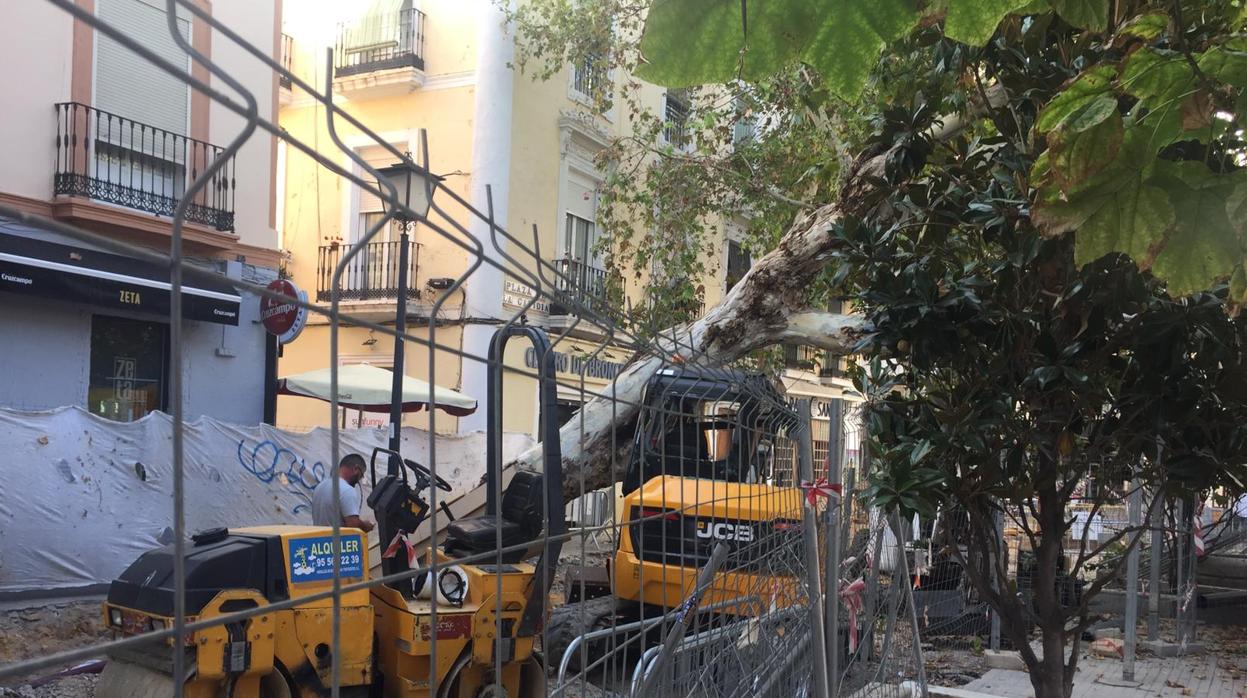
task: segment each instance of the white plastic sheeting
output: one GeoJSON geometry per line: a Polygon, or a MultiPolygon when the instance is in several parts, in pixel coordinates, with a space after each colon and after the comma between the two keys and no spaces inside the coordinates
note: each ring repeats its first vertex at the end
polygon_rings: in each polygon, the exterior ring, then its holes
{"type": "MultiPolygon", "coordinates": [[[[158,412],[132,423],[111,422],[73,406],[45,412],[0,411],[0,593],[93,585],[110,582],[143,551],[173,541],[171,418],[158,412]]],[[[329,429],[294,434],[267,426],[240,426],[205,418],[184,425],[186,532],[221,526],[311,522],[309,503],[313,487],[333,471],[329,429]]],[[[437,436],[437,472],[460,493],[478,484],[484,472],[485,436],[479,432],[463,436],[437,436]]],[[[370,458],[373,447],[386,445],[386,428],[341,430],[341,454],[356,452],[370,458]]],[[[404,427],[403,454],[428,466],[429,433],[404,427]]],[[[503,453],[508,461],[534,443],[527,434],[506,434],[503,453]]]]}

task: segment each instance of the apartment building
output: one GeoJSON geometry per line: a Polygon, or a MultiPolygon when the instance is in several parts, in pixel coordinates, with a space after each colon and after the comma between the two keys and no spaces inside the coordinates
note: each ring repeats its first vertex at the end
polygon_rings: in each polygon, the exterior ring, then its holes
{"type": "MultiPolygon", "coordinates": [[[[288,66],[302,79],[319,87],[332,82],[336,102],[395,148],[419,155],[418,130],[428,131],[431,169],[455,192],[484,211],[488,185],[497,219],[562,272],[553,303],[546,298],[526,310],[527,320],[563,337],[556,347],[560,414],[565,419],[581,402],[609,384],[630,358],[630,351],[573,311],[575,305],[606,310],[607,271],[598,249],[598,191],[606,175],[595,163],[597,153],[632,127],[621,107],[597,114],[593,97],[601,90],[619,91],[623,79],[597,60],[569,66],[551,81],[537,81],[508,67],[515,50],[496,5],[488,0],[391,0],[326,9],[310,0],[286,0],[283,44],[288,66]]],[[[434,325],[435,343],[483,356],[499,319],[518,313],[535,294],[529,283],[484,264],[470,275],[462,289],[448,294],[447,287],[470,267],[469,255],[451,241],[416,224],[411,229],[406,295],[408,333],[427,340],[434,325]]],[[[382,215],[382,202],[293,149],[283,156],[283,208],[279,225],[294,282],[323,304],[330,301],[334,269],[344,252],[382,215]]],[[[345,313],[391,325],[397,309],[400,226],[396,223],[373,239],[345,269],[340,296],[345,313]]],[[[409,342],[405,349],[405,372],[483,400],[487,391],[483,364],[409,342]]],[[[281,126],[301,141],[318,144],[320,153],[362,176],[366,172],[330,142],[324,108],[294,86],[282,91],[281,126]]],[[[736,223],[728,221],[705,261],[705,303],[714,304],[751,264],[736,223]]],[[[347,324],[339,329],[339,364],[393,365],[391,337],[347,324]]],[[[286,375],[328,366],[329,326],[313,316],[301,339],[283,349],[279,372],[286,375]]],[[[638,98],[668,121],[662,137],[675,146],[688,142],[689,100],[684,93],[646,84],[638,98]]],[[[535,382],[512,374],[505,383],[504,427],[509,431],[532,432],[536,424],[535,382]]],[[[279,402],[278,424],[294,427],[324,426],[329,416],[322,404],[284,395],[279,402]]],[[[831,374],[793,360],[792,375],[799,394],[840,395],[831,374]]],[[[374,166],[391,165],[395,157],[338,119],[337,130],[347,146],[374,166]]],[[[487,226],[456,210],[451,201],[436,201],[497,260],[487,226]]],[[[467,417],[435,416],[438,432],[484,429],[484,410],[467,417]]],[[[379,426],[388,416],[344,411],[338,418],[343,426],[379,426]]],[[[624,289],[635,307],[643,303],[644,275],[624,289]]],[[[507,365],[532,368],[534,358],[517,346],[507,365]]],[[[409,424],[427,427],[427,412],[407,416],[409,424]]]]}
{"type": "MultiPolygon", "coordinates": [[[[6,137],[0,140],[0,204],[75,226],[124,243],[168,253],[172,215],[193,180],[218,158],[244,125],[238,116],[126,48],[122,43],[44,0],[14,0],[0,4],[0,102],[6,137]]],[[[168,406],[170,345],[168,268],[35,226],[0,217],[0,406],[36,410],[76,405],[104,418],[129,422],[168,406]]],[[[204,415],[240,423],[260,423],[276,399],[265,376],[274,369],[276,345],[259,323],[259,299],[228,284],[187,279],[183,293],[183,393],[186,418],[204,415]]],[[[265,283],[277,277],[275,139],[261,133],[250,138],[188,205],[183,247],[187,259],[233,278],[265,283]]],[[[169,32],[165,0],[77,0],[77,6],[136,39],[158,55],[220,89],[228,89],[202,65],[193,64],[169,32]]],[[[186,8],[177,7],[174,25],[186,41],[242,81],[268,119],[276,115],[277,77],[186,8]]],[[[276,56],[279,49],[280,0],[196,2],[198,6],[276,56]]]]}

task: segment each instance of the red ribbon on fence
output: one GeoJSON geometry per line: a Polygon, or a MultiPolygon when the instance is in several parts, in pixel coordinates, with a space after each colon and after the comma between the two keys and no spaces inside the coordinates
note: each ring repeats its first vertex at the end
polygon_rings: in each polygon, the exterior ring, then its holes
{"type": "Polygon", "coordinates": [[[806,497],[807,501],[811,507],[816,507],[818,497],[829,498],[834,494],[841,497],[843,491],[841,484],[830,484],[825,477],[820,477],[812,482],[808,481],[803,481],[800,486],[806,493],[806,497]]]}
{"type": "Polygon", "coordinates": [[[862,595],[866,587],[864,580],[861,576],[849,584],[842,581],[838,594],[840,600],[848,611],[849,643],[848,651],[852,653],[856,651],[858,640],[858,622],[857,617],[864,605],[862,595]]]}

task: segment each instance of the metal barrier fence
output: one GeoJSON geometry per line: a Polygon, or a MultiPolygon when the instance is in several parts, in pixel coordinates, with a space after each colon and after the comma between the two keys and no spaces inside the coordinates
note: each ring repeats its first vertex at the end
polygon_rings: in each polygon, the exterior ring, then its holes
{"type": "MultiPolygon", "coordinates": [[[[98,688],[101,698],[147,695],[366,695],[371,688],[402,696],[611,695],[767,696],[828,695],[828,683],[852,683],[854,695],[906,695],[923,690],[922,661],[899,521],[891,569],[876,562],[861,581],[861,563],[839,554],[841,537],[853,531],[837,500],[820,501],[812,492],[816,464],[807,413],[792,409],[768,378],[708,362],[703,354],[704,321],[664,331],[635,332],[599,306],[593,288],[566,294],[578,281],[496,220],[487,185],[479,207],[433,177],[422,178],[428,211],[413,206],[338,134],[348,124],[417,175],[428,173],[428,142],[415,162],[333,101],[333,84],[343,67],[327,52],[324,90],[308,84],[191,0],[165,0],[169,18],[183,10],[320,104],[329,137],[340,152],[324,153],[259,115],[255,98],[226,70],[171,31],[180,48],[234,93],[227,95],[70,0],[47,0],[244,119],[237,135],[179,187],[169,253],[156,253],[80,228],[0,205],[2,215],[170,269],[171,544],[125,572],[101,615],[115,639],[0,666],[0,679],[25,676],[105,655],[109,660],[98,688]],[[412,372],[435,376],[446,357],[488,367],[488,395],[480,396],[490,430],[483,512],[453,519],[437,474],[438,409],[449,406],[429,390],[427,464],[381,448],[371,454],[371,475],[362,482],[378,524],[377,548],[336,516],[328,529],[272,528],[197,533],[187,530],[182,370],[184,281],[209,278],[324,317],[328,324],[330,464],[341,461],[339,330],[348,323],[427,350],[428,362],[412,372]],[[347,183],[386,202],[386,212],[335,260],[325,304],[308,302],[195,267],[183,256],[183,229],[194,201],[259,131],[274,135],[347,183]],[[395,218],[465,252],[468,262],[411,329],[343,311],[350,264],[395,218]],[[526,307],[492,321],[489,352],[468,350],[442,328],[440,311],[446,300],[484,269],[534,289],[526,307]],[[537,384],[540,446],[508,465],[500,453],[504,377],[518,376],[537,384]],[[213,563],[236,570],[242,559],[205,556],[218,545],[232,545],[269,561],[250,578],[205,590],[202,571],[213,563]],[[568,380],[555,375],[555,353],[577,330],[593,327],[599,339],[568,380]],[[586,388],[586,374],[609,346],[636,356],[605,390],[586,388]],[[539,303],[560,304],[572,321],[549,334],[528,324],[525,312],[539,303]],[[554,418],[557,382],[589,400],[561,430],[554,418]],[[863,633],[848,662],[836,662],[841,619],[863,633]],[[583,500],[568,532],[565,502],[618,479],[623,490],[583,500]],[[777,478],[778,442],[795,439],[797,474],[777,478]],[[505,349],[514,340],[531,347],[532,365],[507,364],[505,349]]],[[[845,440],[837,414],[826,442],[838,461],[828,477],[839,482],[845,440]]],[[[874,562],[888,557],[880,518],[866,525],[874,562]]],[[[343,481],[330,476],[338,515],[343,481]]]]}

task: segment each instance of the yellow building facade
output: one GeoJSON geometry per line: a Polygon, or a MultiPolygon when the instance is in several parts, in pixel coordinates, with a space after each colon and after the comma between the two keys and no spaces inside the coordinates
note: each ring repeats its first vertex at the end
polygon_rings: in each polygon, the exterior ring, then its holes
{"type": "MultiPolygon", "coordinates": [[[[537,81],[510,68],[515,40],[504,28],[502,14],[490,0],[382,0],[327,12],[312,0],[287,0],[284,7],[286,63],[297,76],[320,88],[331,78],[337,103],[398,150],[419,154],[419,130],[427,130],[431,171],[444,177],[444,184],[480,210],[487,210],[486,186],[490,187],[494,213],[509,232],[575,281],[570,291],[587,305],[604,303],[605,266],[596,249],[598,189],[607,175],[594,164],[597,153],[632,127],[622,106],[596,115],[589,92],[604,83],[617,93],[623,77],[591,65],[570,66],[550,80],[537,81]]],[[[416,225],[409,267],[408,333],[481,357],[499,323],[513,317],[534,294],[531,282],[484,263],[447,297],[444,287],[465,273],[473,259],[452,240],[416,225]]],[[[294,149],[283,147],[280,225],[289,276],[315,300],[327,306],[334,265],[382,211],[377,199],[294,149]]],[[[548,328],[555,339],[562,417],[609,383],[632,356],[628,349],[547,297],[526,312],[528,321],[548,328]]],[[[397,226],[376,236],[346,270],[341,283],[342,310],[346,313],[392,326],[396,311],[397,226]]],[[[407,342],[404,373],[477,397],[482,407],[472,416],[457,418],[439,412],[432,427],[443,434],[485,429],[486,369],[479,361],[407,342]]],[[[368,176],[330,137],[324,108],[295,85],[283,89],[280,123],[290,134],[361,176],[368,176]]],[[[287,375],[330,365],[330,325],[313,314],[300,338],[283,348],[278,373],[287,375]]],[[[332,417],[347,427],[386,424],[386,414],[330,414],[327,405],[299,397],[281,397],[277,424],[298,429],[327,425],[332,417]]],[[[389,368],[394,349],[390,336],[345,325],[338,330],[339,364],[366,363],[389,368]]],[[[720,301],[734,268],[748,265],[726,224],[723,237],[710,246],[703,283],[707,308],[720,301]]],[[[510,373],[504,386],[504,430],[534,433],[537,421],[535,381],[510,373]]],[[[459,240],[478,239],[490,257],[500,261],[486,226],[443,196],[433,200],[467,232],[459,240]]],[[[339,119],[336,130],[346,144],[374,166],[392,165],[394,157],[339,119]]],[[[673,114],[666,89],[645,84],[639,98],[655,113],[673,114]]],[[[518,345],[507,355],[507,365],[530,370],[534,357],[518,345]]],[[[625,290],[635,306],[641,304],[643,275],[625,290]]],[[[428,413],[408,414],[406,424],[428,429],[428,413]]],[[[828,383],[809,371],[800,374],[802,387],[828,383]]],[[[532,260],[526,251],[511,249],[520,260],[532,260]]]]}

